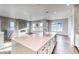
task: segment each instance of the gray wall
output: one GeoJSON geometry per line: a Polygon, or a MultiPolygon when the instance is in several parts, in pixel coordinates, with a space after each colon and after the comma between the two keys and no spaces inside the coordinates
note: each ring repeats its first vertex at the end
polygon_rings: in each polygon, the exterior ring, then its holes
{"type": "Polygon", "coordinates": [[[1,18],[1,30],[3,31],[4,30],[8,30],[9,26],[9,19],[5,18],[1,18]]]}
{"type": "Polygon", "coordinates": [[[27,21],[26,20],[22,20],[18,19],[17,21],[16,19],[16,23],[18,23],[18,29],[26,28],[27,26],[27,21]]]}
{"type": "MultiPolygon", "coordinates": [[[[26,20],[16,19],[18,20],[6,18],[1,18],[1,22],[2,22],[1,26],[1,30],[9,30],[10,24],[9,23],[10,21],[14,21],[15,23],[15,29],[16,31],[20,29],[27,28],[27,21],[26,20]]],[[[62,20],[63,24],[63,31],[59,34],[62,34],[67,35],[68,33],[68,20],[66,19],[63,19],[59,20],[52,20],[52,23],[54,21],[61,22],[62,20]]],[[[44,21],[40,20],[42,21],[33,21],[36,22],[43,22],[44,24],[45,29],[48,29],[45,31],[51,31],[51,21],[44,21]],[[46,26],[46,24],[47,24],[47,25],[46,26]]]]}
{"type": "Polygon", "coordinates": [[[20,29],[27,27],[27,21],[25,20],[19,20],[18,18],[18,20],[10,18],[2,17],[0,17],[1,23],[1,28],[2,32],[4,30],[9,30],[10,28],[10,21],[13,21],[15,24],[15,30],[17,30],[17,28],[20,29]]]}

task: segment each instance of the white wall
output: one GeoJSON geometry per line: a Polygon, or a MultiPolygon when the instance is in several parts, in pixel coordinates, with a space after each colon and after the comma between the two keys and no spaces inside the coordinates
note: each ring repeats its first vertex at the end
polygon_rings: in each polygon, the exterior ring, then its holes
{"type": "Polygon", "coordinates": [[[74,10],[75,13],[74,13],[75,25],[75,46],[76,44],[79,45],[78,43],[79,43],[78,41],[77,43],[78,40],[76,39],[79,39],[76,35],[79,35],[79,5],[75,5],[74,10]]]}
{"type": "Polygon", "coordinates": [[[60,34],[64,35],[68,35],[68,19],[64,19],[62,20],[63,22],[63,30],[60,34]]]}
{"type": "Polygon", "coordinates": [[[74,40],[75,38],[74,31],[75,33],[74,28],[74,6],[71,6],[70,11],[70,13],[68,19],[68,35],[71,41],[71,44],[74,45],[74,40]]]}
{"type": "Polygon", "coordinates": [[[68,23],[68,34],[70,38],[72,44],[74,44],[74,28],[73,19],[71,18],[69,18],[68,23]]]}

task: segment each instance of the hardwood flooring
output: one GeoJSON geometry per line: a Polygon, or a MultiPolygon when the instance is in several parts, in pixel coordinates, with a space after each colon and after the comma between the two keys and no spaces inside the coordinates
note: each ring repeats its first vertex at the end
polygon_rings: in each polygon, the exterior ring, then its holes
{"type": "Polygon", "coordinates": [[[78,54],[78,52],[75,47],[71,45],[70,40],[67,36],[65,36],[57,35],[57,44],[55,49],[53,53],[56,54],[78,54]]]}

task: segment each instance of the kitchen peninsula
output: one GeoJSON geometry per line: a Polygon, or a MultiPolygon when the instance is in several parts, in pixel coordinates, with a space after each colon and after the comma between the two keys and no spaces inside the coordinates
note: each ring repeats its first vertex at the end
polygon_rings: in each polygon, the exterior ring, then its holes
{"type": "Polygon", "coordinates": [[[56,33],[51,33],[53,34],[47,35],[37,34],[25,35],[18,37],[13,37],[12,40],[12,54],[51,54],[52,53],[54,48],[56,44],[56,33]]]}

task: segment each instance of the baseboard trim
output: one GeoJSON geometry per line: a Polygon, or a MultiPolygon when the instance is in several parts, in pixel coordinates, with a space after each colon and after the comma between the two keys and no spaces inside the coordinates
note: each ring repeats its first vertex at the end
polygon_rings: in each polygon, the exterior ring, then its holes
{"type": "Polygon", "coordinates": [[[68,35],[58,34],[56,35],[64,36],[68,37],[68,35]]]}
{"type": "Polygon", "coordinates": [[[56,43],[53,50],[51,54],[54,54],[54,51],[57,45],[57,41],[56,43]]]}
{"type": "Polygon", "coordinates": [[[79,50],[77,46],[74,46],[78,52],[79,54],[79,50]]]}

